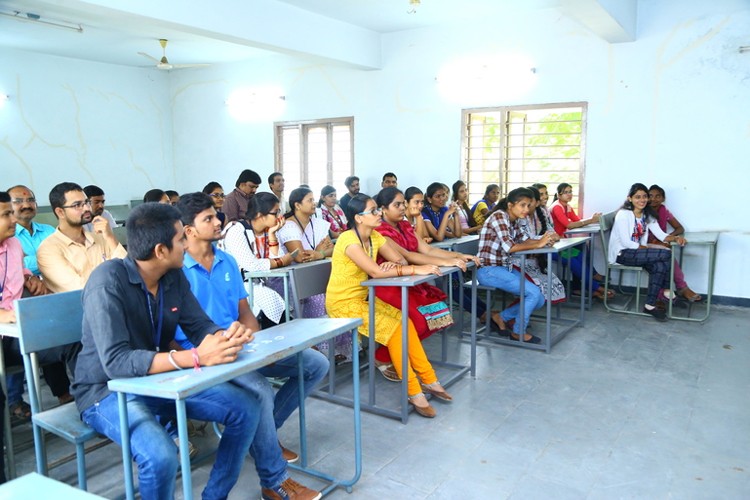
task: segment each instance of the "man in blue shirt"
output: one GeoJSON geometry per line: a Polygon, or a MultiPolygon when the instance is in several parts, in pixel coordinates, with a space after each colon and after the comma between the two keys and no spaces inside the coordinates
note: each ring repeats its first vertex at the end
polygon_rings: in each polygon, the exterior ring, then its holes
{"type": "MultiPolygon", "coordinates": [[[[212,199],[203,192],[184,194],[176,206],[181,213],[186,235],[186,251],[183,268],[184,273],[190,283],[191,290],[204,310],[215,323],[222,326],[238,321],[252,331],[258,331],[260,327],[248,304],[246,292],[238,264],[233,257],[215,247],[213,243],[221,238],[221,223],[216,214],[212,199]]],[[[261,481],[263,499],[294,498],[319,498],[319,493],[309,489],[289,478],[285,461],[293,462],[298,459],[297,454],[282,447],[277,436],[277,431],[299,404],[297,357],[291,356],[259,370],[239,377],[232,382],[256,395],[260,398],[261,412],[259,424],[250,451],[255,460],[257,472],[261,481]],[[266,377],[288,377],[288,381],[282,386],[275,397],[266,377]]],[[[319,352],[309,349],[302,351],[305,397],[328,372],[329,364],[327,358],[319,352]]],[[[174,339],[184,350],[194,347],[179,328],[174,339]]]]}
{"type": "Polygon", "coordinates": [[[17,221],[15,235],[21,243],[25,255],[24,260],[24,267],[28,269],[35,275],[39,276],[40,272],[38,268],[36,255],[39,245],[50,235],[54,233],[55,229],[53,226],[32,222],[37,213],[37,202],[34,194],[28,187],[21,185],[17,185],[7,190],[11,197],[11,204],[17,221]]]}

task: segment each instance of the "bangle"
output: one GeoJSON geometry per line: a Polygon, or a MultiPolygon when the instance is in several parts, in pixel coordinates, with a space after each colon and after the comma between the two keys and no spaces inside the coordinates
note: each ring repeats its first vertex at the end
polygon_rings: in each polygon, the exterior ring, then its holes
{"type": "Polygon", "coordinates": [[[397,266],[396,264],[397,276],[400,277],[402,276],[402,267],[399,263],[397,266]]]}
{"type": "Polygon", "coordinates": [[[194,347],[190,349],[192,354],[193,360],[193,367],[195,371],[201,371],[200,359],[196,348],[194,347]]]}
{"type": "Polygon", "coordinates": [[[415,267],[413,264],[411,267],[411,275],[413,276],[415,273],[415,267]]]}
{"type": "Polygon", "coordinates": [[[283,267],[283,262],[281,258],[274,258],[273,260],[275,263],[277,268],[279,267],[283,267]]]}
{"type": "Polygon", "coordinates": [[[178,370],[182,370],[183,368],[179,366],[175,360],[173,359],[172,354],[176,352],[176,350],[170,350],[168,354],[168,359],[174,368],[178,370]]]}
{"type": "Polygon", "coordinates": [[[325,253],[323,251],[319,251],[319,252],[321,255],[324,260],[326,257],[325,253]]]}

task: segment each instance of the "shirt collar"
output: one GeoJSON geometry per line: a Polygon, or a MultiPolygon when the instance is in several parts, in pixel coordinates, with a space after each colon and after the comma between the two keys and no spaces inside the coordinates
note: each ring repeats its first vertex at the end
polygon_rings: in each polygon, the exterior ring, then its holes
{"type": "MultiPolygon", "coordinates": [[[[140,274],[136,263],[130,256],[126,256],[122,261],[128,274],[128,279],[131,284],[136,285],[140,287],[145,286],[143,279],[140,274]]],[[[164,285],[165,291],[170,288],[174,280],[173,274],[171,272],[167,272],[159,281],[161,285],[164,285]]]]}
{"type": "MultiPolygon", "coordinates": [[[[200,265],[188,252],[185,252],[184,257],[184,261],[183,266],[186,268],[193,268],[200,265]]],[[[224,260],[217,250],[216,245],[212,244],[214,255],[212,265],[212,269],[219,263],[224,260]]]]}

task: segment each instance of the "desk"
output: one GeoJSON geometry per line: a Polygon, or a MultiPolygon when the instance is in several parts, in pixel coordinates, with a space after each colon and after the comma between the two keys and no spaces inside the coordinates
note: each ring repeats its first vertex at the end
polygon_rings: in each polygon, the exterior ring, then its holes
{"type": "MultiPolygon", "coordinates": [[[[520,308],[519,320],[523,323],[524,311],[524,295],[526,280],[524,271],[526,256],[531,255],[547,255],[547,269],[552,269],[552,255],[572,247],[582,246],[583,258],[586,259],[586,243],[592,238],[588,237],[577,237],[573,238],[565,238],[556,243],[551,247],[547,247],[517,252],[512,255],[521,256],[520,308]]],[[[578,320],[564,320],[568,326],[552,337],[551,332],[551,310],[552,304],[550,300],[546,300],[546,330],[541,344],[531,344],[527,342],[499,339],[495,342],[503,344],[542,350],[549,354],[552,346],[561,340],[573,327],[583,325],[584,319],[585,298],[582,293],[580,303],[580,311],[578,320]]],[[[527,326],[522,323],[519,329],[522,338],[527,326]]],[[[551,274],[547,274],[548,288],[551,289],[551,274]]],[[[586,279],[585,274],[582,278],[582,288],[586,285],[586,279]]]]}
{"type": "Polygon", "coordinates": [[[31,498],[36,499],[73,500],[91,500],[104,498],[47,477],[38,473],[32,472],[0,486],[0,497],[4,500],[27,500],[31,498]]]}
{"type": "MultiPolygon", "coordinates": [[[[4,357],[4,352],[1,337],[6,337],[19,338],[19,330],[17,324],[0,323],[0,386],[6,397],[6,401],[1,411],[5,412],[4,432],[8,471],[8,479],[12,479],[16,477],[16,471],[12,427],[7,399],[8,391],[6,380],[6,369],[4,357]]],[[[1,454],[3,449],[0,449],[1,454]]]]}
{"type": "MultiPolygon", "coordinates": [[[[436,279],[436,275],[415,275],[408,276],[373,279],[366,280],[360,284],[368,287],[369,321],[369,357],[368,374],[369,394],[368,403],[362,405],[363,410],[389,417],[400,419],[402,423],[406,423],[409,414],[407,385],[408,347],[408,288],[436,279]],[[374,360],[375,346],[375,312],[374,308],[375,300],[375,287],[401,287],[402,341],[402,373],[400,410],[392,410],[377,406],[375,399],[375,386],[374,382],[375,370],[374,360]]],[[[443,361],[437,362],[430,361],[434,365],[443,366],[458,369],[458,372],[449,378],[441,382],[442,387],[448,387],[471,368],[465,366],[443,361]]],[[[446,267],[440,266],[441,275],[445,276],[461,270],[457,267],[446,267]]],[[[447,340],[444,336],[443,345],[443,359],[445,359],[445,348],[447,340]]],[[[445,330],[441,333],[445,335],[445,330]]]]}
{"type": "MultiPolygon", "coordinates": [[[[565,234],[575,237],[578,236],[590,236],[594,234],[599,234],[601,231],[601,226],[598,222],[577,228],[566,230],[565,234]]],[[[589,280],[587,292],[588,309],[592,307],[593,293],[594,257],[593,251],[594,249],[594,239],[592,238],[589,249],[590,253],[589,260],[589,276],[592,278],[589,280]]],[[[606,262],[607,257],[606,254],[604,257],[606,262]]]]}
{"type": "MultiPolygon", "coordinates": [[[[253,343],[247,345],[235,362],[217,366],[203,367],[201,371],[187,370],[174,371],[141,377],[112,380],[108,382],[109,390],[118,393],[124,472],[127,499],[134,499],[134,493],[126,394],[156,397],[175,400],[179,439],[181,443],[188,443],[187,421],[185,399],[203,390],[292,355],[325,340],[348,331],[356,338],[358,326],[362,324],[362,319],[340,319],[322,318],[318,319],[301,319],[258,332],[253,343]]],[[[301,451],[301,466],[298,470],[332,482],[323,492],[326,494],[339,486],[344,486],[349,492],[361,475],[361,425],[359,407],[359,386],[358,367],[359,359],[355,356],[353,360],[355,462],[355,473],[351,480],[338,480],[320,472],[305,468],[307,464],[304,399],[303,394],[303,367],[299,364],[300,378],[300,402],[299,411],[301,451]]],[[[189,448],[181,445],[180,450],[184,499],[192,500],[192,484],[190,470],[189,448]]]]}
{"type": "Polygon", "coordinates": [[[444,239],[443,241],[430,243],[431,246],[442,249],[447,250],[455,251],[455,246],[467,243],[474,241],[478,241],[480,235],[468,235],[458,238],[454,238],[444,239]]]}
{"type": "MultiPolygon", "coordinates": [[[[705,315],[701,318],[695,318],[676,316],[673,315],[673,301],[668,301],[668,316],[672,319],[699,322],[704,321],[709,318],[713,289],[716,254],[716,249],[719,233],[717,232],[689,232],[682,235],[687,241],[687,247],[700,246],[708,246],[709,250],[709,260],[708,279],[705,315]]],[[[673,257],[671,261],[670,272],[670,288],[674,291],[674,265],[675,259],[673,250],[673,257]]],[[[682,253],[685,247],[680,247],[676,241],[671,243],[672,248],[678,247],[680,250],[680,262],[682,259],[682,253]]]]}

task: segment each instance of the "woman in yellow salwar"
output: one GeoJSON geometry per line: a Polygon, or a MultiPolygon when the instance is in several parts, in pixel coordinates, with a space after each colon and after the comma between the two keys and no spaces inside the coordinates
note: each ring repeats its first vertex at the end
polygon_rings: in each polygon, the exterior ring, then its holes
{"type": "MultiPolygon", "coordinates": [[[[358,330],[363,335],[369,335],[368,295],[367,288],[360,284],[369,277],[378,278],[417,275],[441,274],[437,265],[409,265],[384,237],[374,230],[381,222],[381,213],[374,199],[359,193],[350,200],[346,213],[350,229],[340,234],[335,246],[332,258],[332,270],[326,293],[326,308],[329,316],[346,318],[359,317],[365,322],[358,330]],[[376,261],[379,252],[387,260],[379,266],[376,261]]],[[[413,324],[408,322],[408,372],[407,377],[409,402],[421,416],[432,418],[437,413],[427,400],[424,393],[428,393],[444,401],[452,401],[451,397],[440,384],[423,348],[413,324]]],[[[376,298],[375,309],[375,341],[388,347],[392,360],[402,360],[402,332],[401,311],[376,298]]],[[[394,367],[401,378],[401,363],[394,363],[394,367]]]]}

